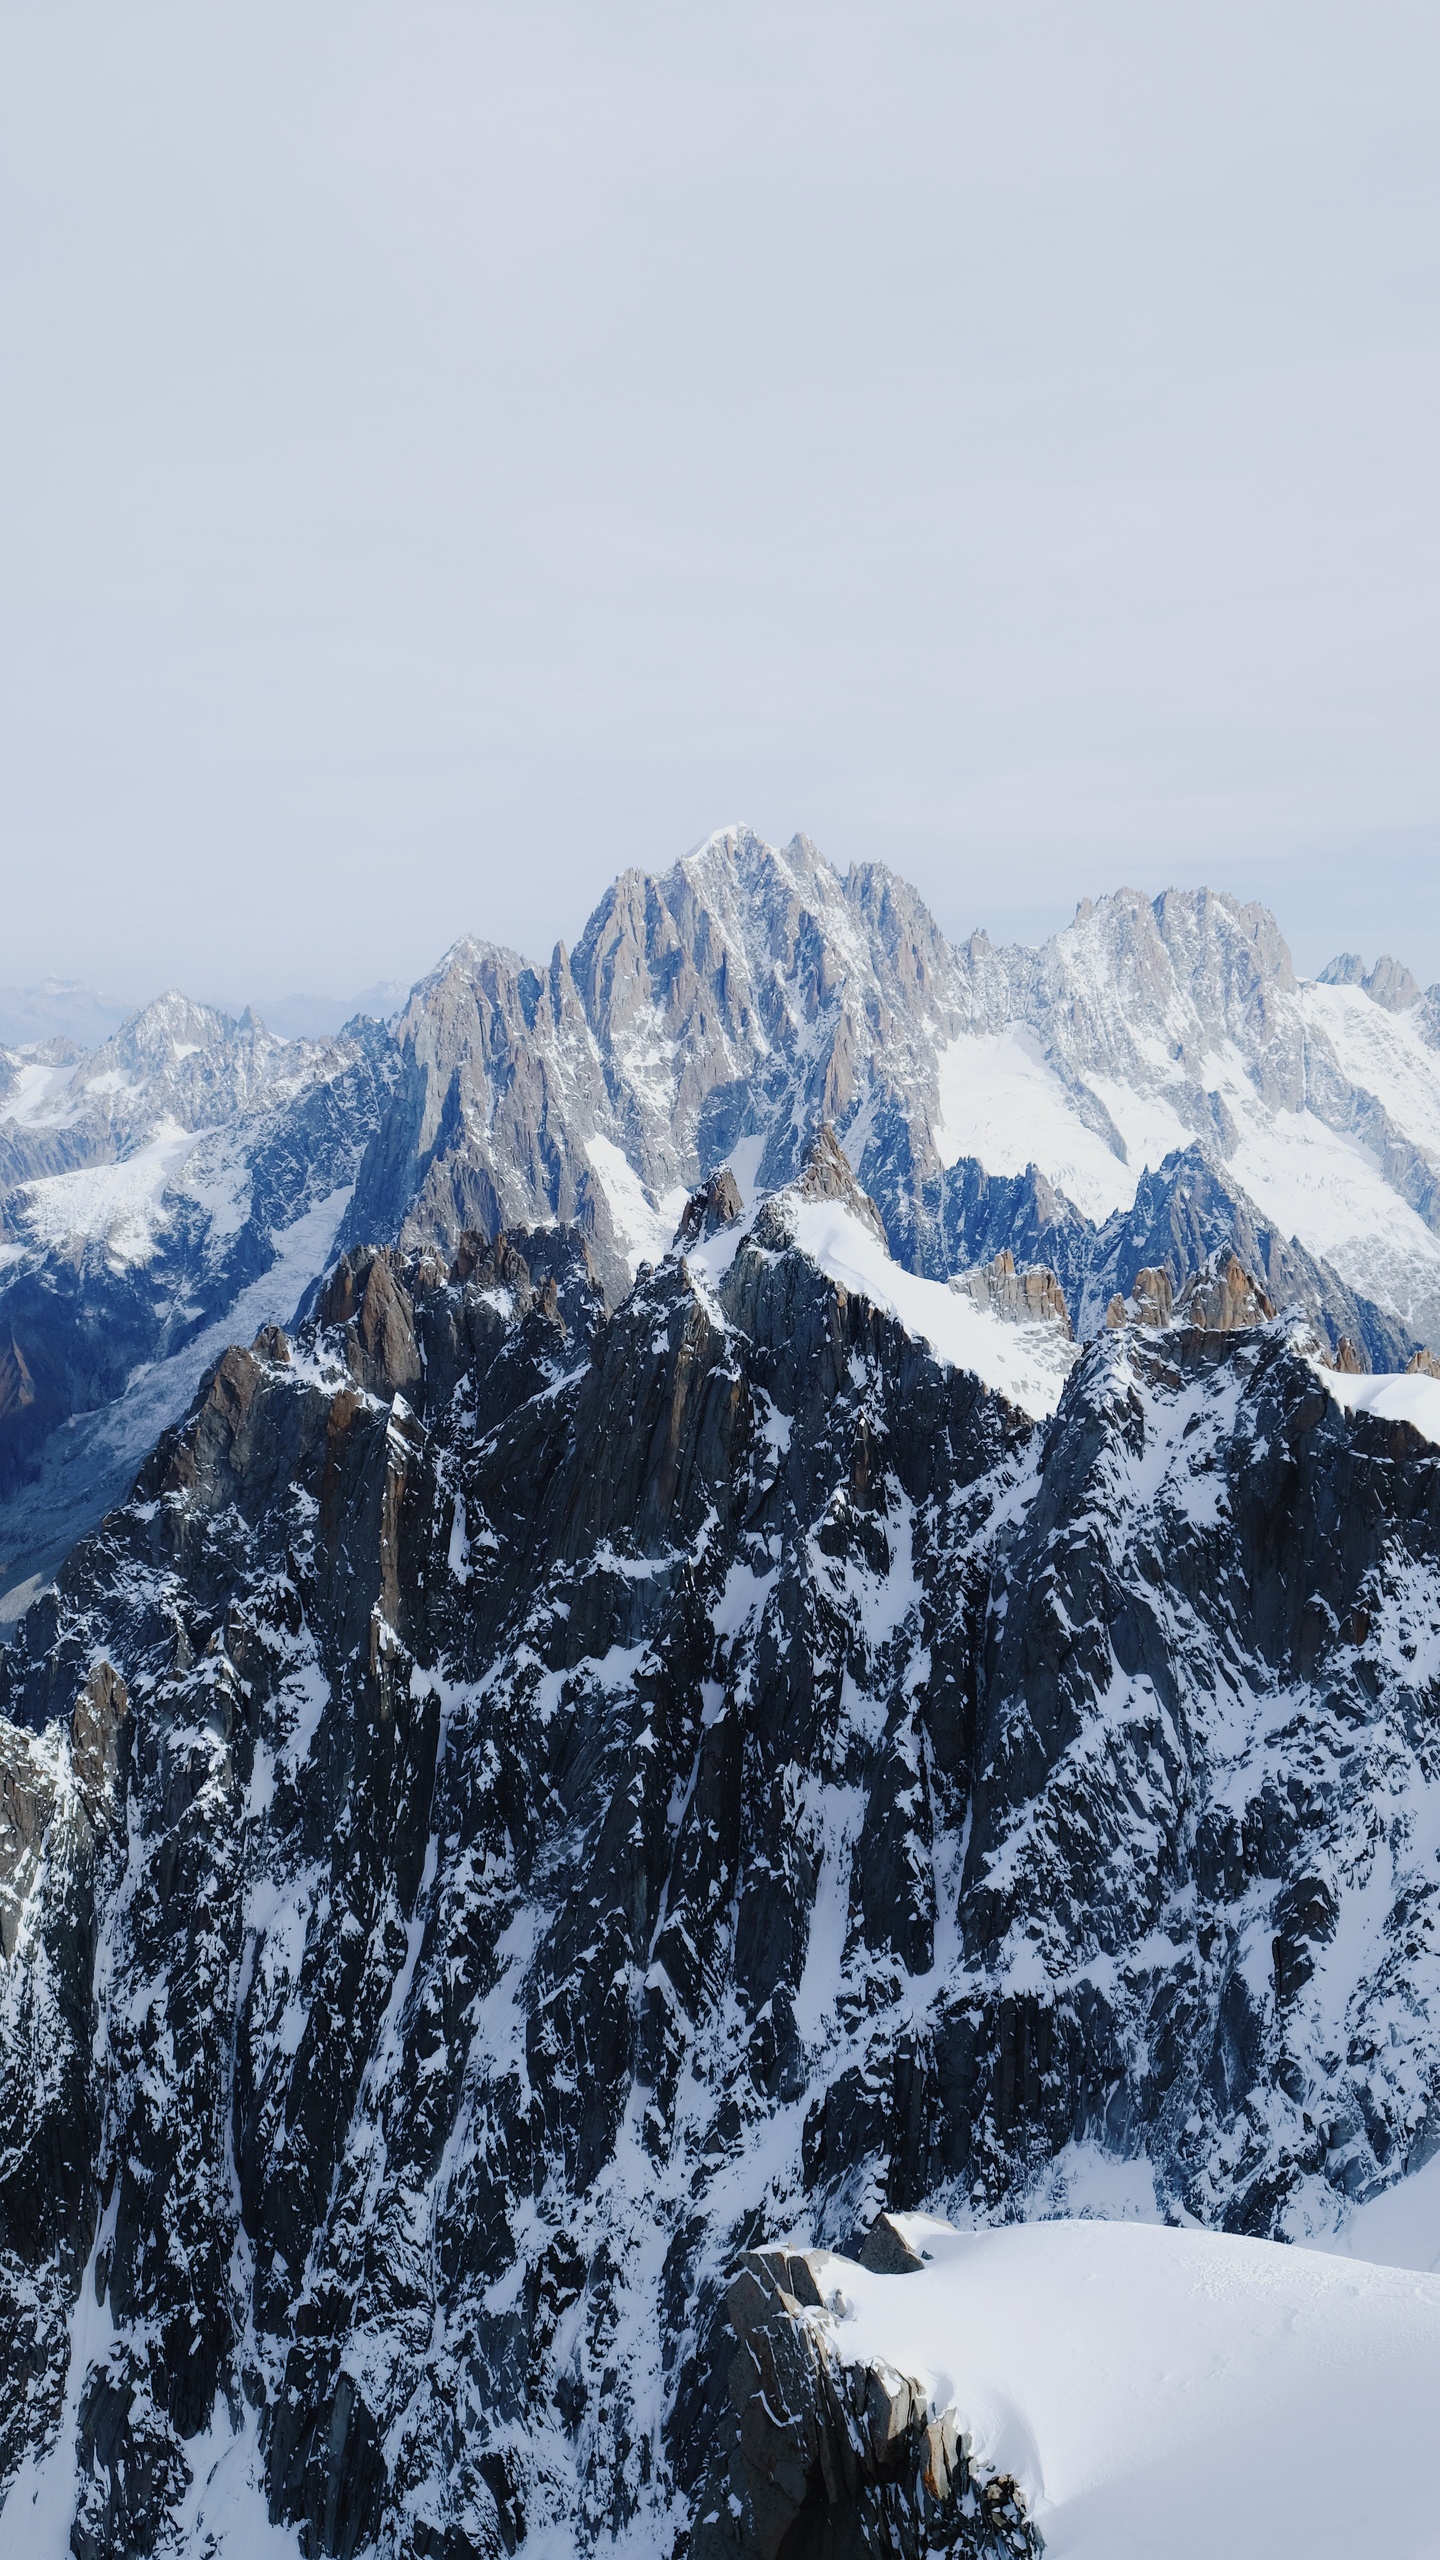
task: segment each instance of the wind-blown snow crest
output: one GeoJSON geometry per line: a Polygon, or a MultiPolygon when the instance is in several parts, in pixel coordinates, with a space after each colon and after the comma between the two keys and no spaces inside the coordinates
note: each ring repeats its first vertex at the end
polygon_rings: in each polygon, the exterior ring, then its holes
{"type": "Polygon", "coordinates": [[[1440,1380],[1421,1373],[1348,1374],[1317,1364],[1317,1370],[1329,1394],[1346,1412],[1371,1414],[1388,1421],[1402,1421],[1440,1447],[1440,1380]]]}
{"type": "Polygon", "coordinates": [[[944,1284],[922,1278],[895,1262],[869,1228],[841,1202],[799,1202],[792,1217],[795,1241],[831,1279],[896,1319],[913,1336],[925,1342],[948,1365],[966,1370],[1034,1419],[1046,1419],[1054,1410],[1078,1355],[1075,1346],[1056,1325],[1007,1323],[944,1284]]]}
{"type": "Polygon", "coordinates": [[[1279,2560],[1356,2560],[1361,2553],[1416,2560],[1437,2550],[1434,2412],[1440,2392],[1440,2279],[1229,2235],[1124,2222],[1055,2221],[966,2234],[922,2216],[896,2217],[930,2263],[903,2278],[845,2265],[835,2347],[847,2362],[885,2363],[926,2385],[936,2414],[953,2405],[980,2467],[1018,2479],[1050,2560],[1279,2560]]]}

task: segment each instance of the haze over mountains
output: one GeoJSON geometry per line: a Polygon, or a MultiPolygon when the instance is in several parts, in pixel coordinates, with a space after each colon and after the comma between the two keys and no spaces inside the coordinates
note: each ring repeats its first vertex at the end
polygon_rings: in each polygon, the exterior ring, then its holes
{"type": "MultiPolygon", "coordinates": [[[[140,1008],[77,981],[52,979],[36,985],[0,987],[0,1045],[16,1049],[61,1040],[82,1050],[103,1044],[140,1008]]],[[[350,999],[296,994],[261,1000],[250,1006],[223,1005],[213,1009],[239,1014],[250,1010],[262,1016],[269,1031],[284,1038],[314,1038],[333,1033],[358,1012],[384,1019],[403,1001],[408,991],[402,983],[381,980],[350,999]]]]}

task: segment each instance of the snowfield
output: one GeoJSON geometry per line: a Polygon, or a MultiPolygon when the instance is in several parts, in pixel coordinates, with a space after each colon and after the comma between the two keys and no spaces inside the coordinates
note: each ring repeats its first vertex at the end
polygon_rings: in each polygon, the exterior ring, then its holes
{"type": "Polygon", "coordinates": [[[838,1201],[798,1203],[793,1218],[795,1241],[828,1277],[896,1319],[911,1336],[923,1340],[946,1364],[968,1371],[1035,1420],[1052,1414],[1079,1352],[1058,1326],[1009,1323],[943,1284],[911,1273],[895,1262],[865,1224],[838,1201]]]}
{"type": "MultiPolygon", "coordinates": [[[[996,1033],[963,1033],[945,1046],[935,1058],[940,1117],[931,1134],[942,1165],[973,1156],[995,1175],[1018,1175],[1033,1161],[1089,1217],[1097,1222],[1133,1201],[1141,1163],[1130,1164],[1081,1119],[1071,1090],[1047,1059],[1039,1033],[1021,1024],[996,1033]]],[[[1167,1125],[1153,1144],[1153,1160],[1158,1163],[1171,1148],[1188,1144],[1189,1133],[1167,1115],[1167,1125]]]]}
{"type": "Polygon", "coordinates": [[[1050,2560],[1414,2560],[1440,2552],[1435,2444],[1440,2391],[1440,2278],[1227,2235],[1122,2222],[1054,2221],[965,2234],[922,2216],[894,2217],[930,2264],[906,2277],[873,2275],[845,2261],[834,2345],[846,2362],[883,2362],[927,2386],[936,2415],[953,2405],[979,2467],[1019,2480],[1050,2560]]]}
{"type": "MultiPolygon", "coordinates": [[[[911,1273],[893,1259],[869,1225],[840,1200],[809,1201],[785,1195],[787,1223],[794,1242],[829,1278],[891,1317],[949,1366],[967,1371],[1034,1420],[1052,1415],[1080,1351],[1057,1325],[1008,1322],[944,1284],[911,1273]]],[[[713,1288],[727,1270],[750,1230],[739,1222],[683,1255],[690,1268],[713,1288]]]]}
{"type": "Polygon", "coordinates": [[[1431,1442],[1440,1445],[1440,1381],[1422,1373],[1394,1373],[1352,1374],[1337,1372],[1319,1364],[1318,1373],[1334,1401],[1346,1412],[1371,1414],[1388,1421],[1404,1421],[1431,1442]]]}

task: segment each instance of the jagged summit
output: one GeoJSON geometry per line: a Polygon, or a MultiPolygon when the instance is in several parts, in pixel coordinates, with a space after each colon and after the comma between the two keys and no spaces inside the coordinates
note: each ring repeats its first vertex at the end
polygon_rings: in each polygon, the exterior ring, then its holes
{"type": "Polygon", "coordinates": [[[674,1249],[680,1251],[688,1246],[707,1241],[727,1227],[735,1225],[744,1214],[744,1203],[731,1169],[727,1165],[694,1192],[687,1202],[674,1238],[674,1249]]]}
{"type": "Polygon", "coordinates": [[[1051,1270],[1078,1338],[1093,1334],[1142,1268],[1167,1270],[1176,1289],[1207,1254],[1230,1244],[1276,1304],[1303,1303],[1332,1352],[1344,1336],[1372,1368],[1399,1368],[1440,1326],[1440,1017],[1390,979],[1303,984],[1267,911],[1207,890],[1082,901],[1070,926],[1036,950],[950,942],[904,879],[874,862],[839,873],[803,834],[778,847],[736,824],[662,872],[627,871],[547,964],[462,936],[387,1027],[356,1022],[337,1044],[288,1043],[168,995],[90,1057],[0,1056],[0,1342],[14,1390],[0,1406],[0,1574],[21,1580],[94,1513],[89,1484],[114,1492],[162,1412],[180,1411],[197,1372],[182,1365],[210,1323],[284,1321],[336,1248],[385,1241],[452,1254],[461,1235],[555,1222],[581,1230],[612,1305],[667,1251],[687,1200],[728,1164],[747,1209],[796,1180],[813,1131],[830,1125],[903,1270],[938,1283],[1012,1253],[1019,1268],[1051,1270]],[[145,1420],[111,1411],[145,1368],[145,1420]],[[58,1429],[84,1410],[85,1463],[58,1429]]]}
{"type": "Polygon", "coordinates": [[[830,1124],[822,1124],[811,1144],[799,1172],[790,1189],[797,1202],[839,1201],[875,1238],[888,1253],[888,1243],[879,1209],[869,1195],[863,1192],[830,1124]]]}
{"type": "Polygon", "coordinates": [[[1129,1302],[1116,1293],[1106,1311],[1107,1328],[1116,1331],[1130,1322],[1149,1329],[1190,1328],[1205,1334],[1225,1334],[1275,1321],[1277,1308],[1232,1249],[1208,1256],[1176,1291],[1166,1268],[1143,1268],[1137,1273],[1129,1302]]]}
{"type": "Polygon", "coordinates": [[[1395,1013],[1409,1010],[1421,1001],[1422,991],[1410,971],[1387,954],[1382,954],[1367,974],[1361,956],[1346,951],[1331,960],[1319,974],[1318,984],[1357,987],[1386,1009],[1395,1013]]]}

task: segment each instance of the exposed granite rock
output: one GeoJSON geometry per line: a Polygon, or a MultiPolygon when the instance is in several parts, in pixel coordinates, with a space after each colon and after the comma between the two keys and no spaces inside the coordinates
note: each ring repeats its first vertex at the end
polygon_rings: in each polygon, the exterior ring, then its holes
{"type": "Polygon", "coordinates": [[[1421,1001],[1421,989],[1409,969],[1383,953],[1367,975],[1360,955],[1345,953],[1332,960],[1319,974],[1319,983],[1360,987],[1377,1003],[1391,1011],[1408,1010],[1421,1001]]]}
{"type": "Polygon", "coordinates": [[[1232,1251],[1228,1256],[1215,1256],[1190,1277],[1175,1302],[1172,1320],[1211,1333],[1228,1333],[1272,1321],[1277,1313],[1273,1303],[1232,1251]]]}
{"type": "Polygon", "coordinates": [[[421,1358],[415,1335],[413,1300],[404,1283],[398,1255],[385,1249],[360,1249],[354,1256],[342,1255],[320,1298],[320,1322],[345,1334],[347,1363],[358,1382],[369,1392],[391,1396],[413,1385],[421,1375],[421,1358]]]}
{"type": "MultiPolygon", "coordinates": [[[[942,2551],[975,2560],[1032,2560],[1043,2548],[1013,2477],[975,2471],[962,2412],[932,2409],[923,2385],[888,2366],[847,2360],[842,2319],[847,2259],[832,2252],[770,2249],[748,2252],[726,2294],[727,2319],[737,2343],[726,2377],[732,2424],[719,2436],[687,2548],[692,2560],[845,2560],[919,2560],[942,2551]]],[[[892,2225],[863,2261],[899,2275],[921,2263],[892,2225]]]]}
{"type": "Polygon", "coordinates": [[[1142,1267],[1136,1274],[1128,1302],[1118,1293],[1111,1298],[1106,1310],[1107,1329],[1116,1330],[1128,1322],[1155,1329],[1167,1327],[1174,1318],[1174,1301],[1169,1272],[1162,1268],[1142,1267]]]}
{"type": "Polygon", "coordinates": [[[727,1165],[689,1197],[675,1236],[675,1247],[680,1249],[702,1242],[736,1221],[743,1215],[744,1204],[731,1169],[727,1165]]]}
{"type": "Polygon", "coordinates": [[[1017,1270],[1013,1255],[1006,1248],[987,1264],[951,1278],[951,1287],[972,1297],[976,1304],[1010,1322],[1035,1322],[1056,1325],[1067,1339],[1073,1339],[1073,1329],[1056,1275],[1048,1269],[1017,1270]]]}
{"type": "MultiPolygon", "coordinates": [[[[1129,1302],[1116,1293],[1106,1309],[1106,1327],[1113,1331],[1130,1324],[1153,1330],[1185,1325],[1206,1333],[1222,1334],[1275,1320],[1276,1308],[1232,1251],[1207,1258],[1198,1271],[1189,1275],[1175,1296],[1166,1268],[1143,1268],[1137,1273],[1129,1302]]],[[[1361,1365],[1344,1336],[1332,1366],[1361,1365]]]]}
{"type": "Polygon", "coordinates": [[[1427,1349],[1420,1349],[1415,1352],[1406,1365],[1406,1374],[1422,1374],[1427,1376],[1440,1378],[1440,1358],[1427,1349]]]}

